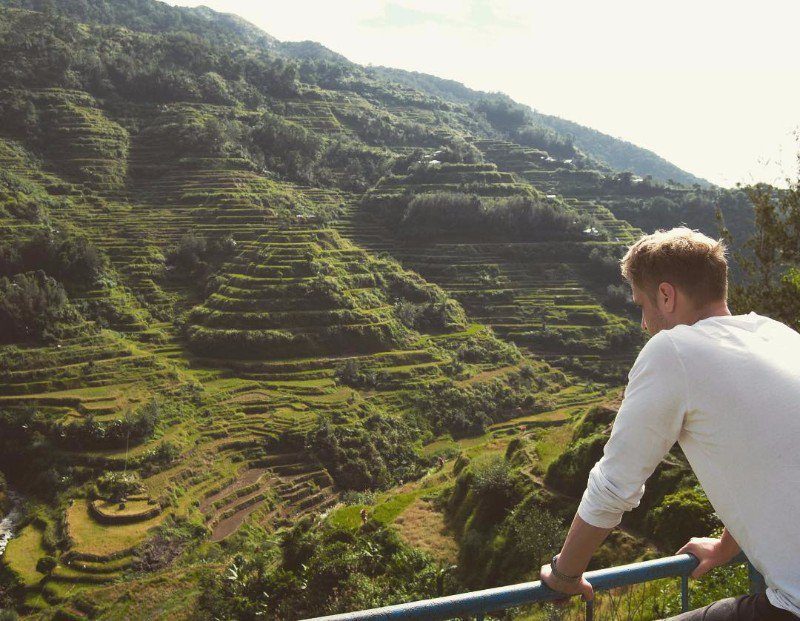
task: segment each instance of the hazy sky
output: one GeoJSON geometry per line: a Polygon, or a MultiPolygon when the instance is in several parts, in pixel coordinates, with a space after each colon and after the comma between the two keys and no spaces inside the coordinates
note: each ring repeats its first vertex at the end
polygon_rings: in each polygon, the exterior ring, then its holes
{"type": "Polygon", "coordinates": [[[655,2],[620,0],[426,0],[174,0],[170,3],[188,6],[206,5],[218,11],[236,13],[283,41],[314,40],[358,63],[390,66],[454,79],[478,90],[503,92],[541,112],[572,120],[650,149],[688,171],[724,186],[761,180],[781,184],[787,176],[797,178],[797,154],[800,149],[795,133],[800,129],[800,54],[797,43],[800,1],[678,0],[655,2]]]}

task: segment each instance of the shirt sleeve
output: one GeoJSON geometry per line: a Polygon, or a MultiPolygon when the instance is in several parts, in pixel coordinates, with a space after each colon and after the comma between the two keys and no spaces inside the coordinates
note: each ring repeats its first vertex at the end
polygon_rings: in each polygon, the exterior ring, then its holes
{"type": "Polygon", "coordinates": [[[672,339],[663,330],[651,338],[642,349],[628,375],[629,381],[602,457],[591,470],[585,491],[578,508],[578,515],[586,522],[599,528],[613,528],[620,523],[623,513],[638,506],[644,491],[644,483],[679,437],[687,407],[687,387],[685,370],[672,339]]]}

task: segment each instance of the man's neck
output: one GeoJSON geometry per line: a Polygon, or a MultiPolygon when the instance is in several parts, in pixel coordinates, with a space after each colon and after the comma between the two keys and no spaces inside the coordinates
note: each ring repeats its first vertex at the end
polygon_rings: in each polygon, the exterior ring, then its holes
{"type": "Polygon", "coordinates": [[[725,301],[712,304],[696,310],[692,319],[690,325],[703,319],[716,316],[728,316],[732,315],[725,301]]]}

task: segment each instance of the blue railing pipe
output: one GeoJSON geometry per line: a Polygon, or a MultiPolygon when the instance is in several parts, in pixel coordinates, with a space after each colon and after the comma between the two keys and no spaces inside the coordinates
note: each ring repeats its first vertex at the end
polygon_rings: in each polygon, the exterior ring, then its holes
{"type": "MultiPolygon", "coordinates": [[[[535,581],[390,606],[317,618],[310,621],[374,621],[419,620],[434,621],[466,616],[476,616],[481,619],[485,613],[502,610],[518,606],[563,599],[564,595],[552,590],[540,581],[535,581]]],[[[698,564],[697,558],[689,554],[683,554],[643,562],[586,572],[585,576],[596,592],[665,578],[682,577],[681,591],[682,609],[688,610],[688,576],[698,564]]],[[[738,563],[747,561],[741,553],[733,562],[738,563]]],[[[591,619],[592,607],[587,605],[587,613],[591,619]]]]}

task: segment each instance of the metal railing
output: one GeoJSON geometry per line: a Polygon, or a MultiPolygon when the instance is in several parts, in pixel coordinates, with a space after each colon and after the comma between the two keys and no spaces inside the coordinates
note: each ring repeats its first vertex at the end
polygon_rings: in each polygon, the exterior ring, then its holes
{"type": "MultiPolygon", "coordinates": [[[[384,607],[317,618],[311,621],[335,621],[442,620],[473,615],[478,621],[482,621],[486,613],[534,603],[539,603],[563,599],[564,595],[552,590],[540,581],[535,581],[384,607]]],[[[684,612],[689,609],[689,597],[688,580],[690,574],[698,564],[698,559],[689,553],[642,562],[587,572],[585,576],[596,592],[675,576],[681,578],[681,607],[684,612]]],[[[749,563],[742,553],[731,562],[735,564],[748,562],[751,592],[762,592],[765,588],[763,579],[749,563]]],[[[594,601],[586,602],[586,620],[591,621],[594,615],[594,601]]]]}

